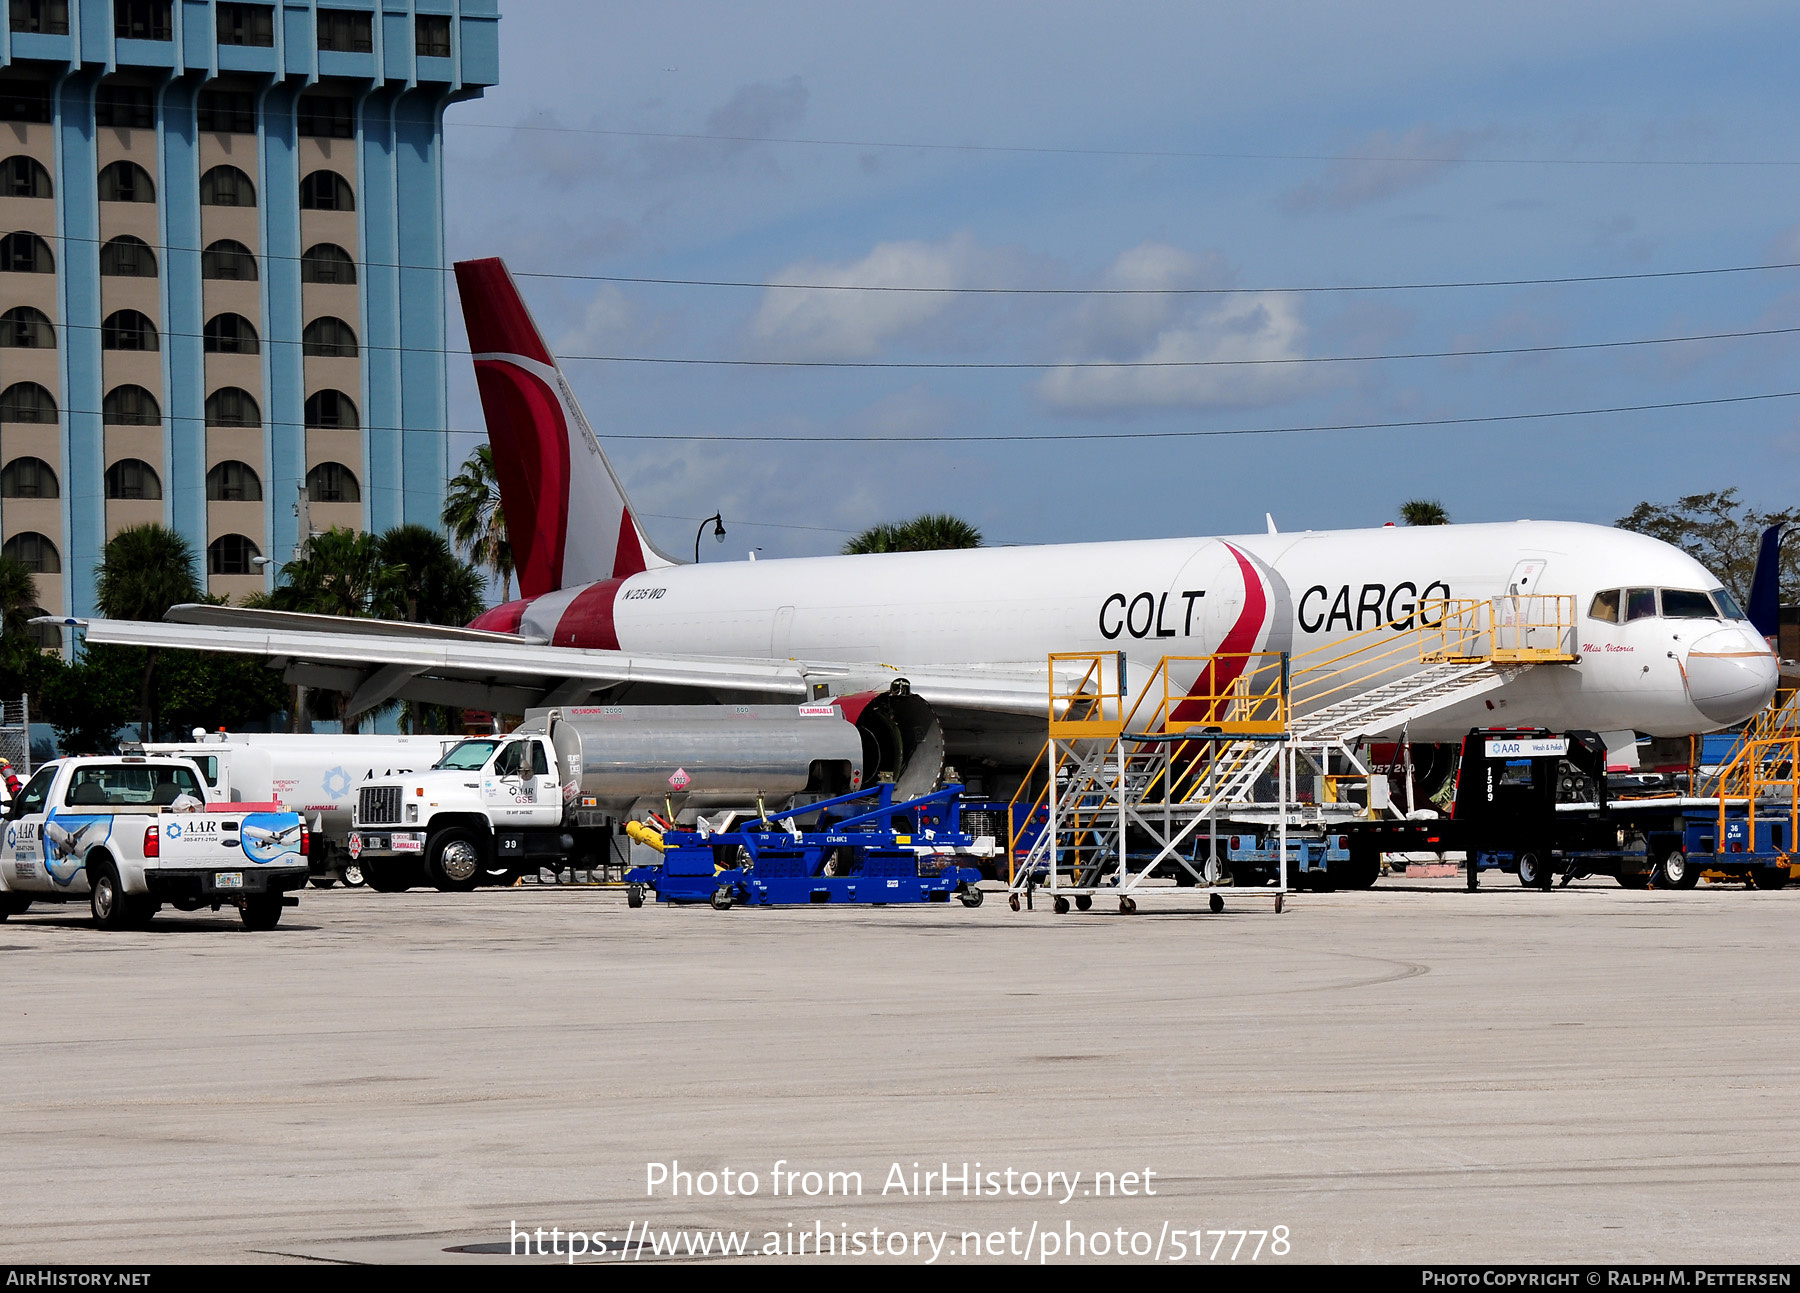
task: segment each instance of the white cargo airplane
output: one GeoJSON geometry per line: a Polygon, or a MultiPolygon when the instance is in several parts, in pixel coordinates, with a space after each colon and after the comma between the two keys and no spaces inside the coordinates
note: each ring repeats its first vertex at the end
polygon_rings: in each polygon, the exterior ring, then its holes
{"type": "Polygon", "coordinates": [[[1048,652],[1123,651],[1136,686],[1163,655],[1309,650],[1389,623],[1402,634],[1428,602],[1537,594],[1572,597],[1571,663],[1511,671],[1479,693],[1407,719],[1412,741],[1453,740],[1477,724],[1596,730],[1621,747],[1636,733],[1682,735],[1736,724],[1768,703],[1779,663],[1718,579],[1678,549],[1639,534],[1586,524],[1537,522],[1264,534],[686,565],[654,548],[501,260],[459,262],[456,271],[522,596],[460,629],[199,606],[177,607],[164,623],[87,622],[89,641],[238,651],[273,657],[291,682],[345,692],[351,714],[399,697],[518,713],[538,703],[791,699],[836,704],[865,729],[887,768],[909,761],[915,746],[969,765],[1020,769],[1044,740],[1048,652]]]}

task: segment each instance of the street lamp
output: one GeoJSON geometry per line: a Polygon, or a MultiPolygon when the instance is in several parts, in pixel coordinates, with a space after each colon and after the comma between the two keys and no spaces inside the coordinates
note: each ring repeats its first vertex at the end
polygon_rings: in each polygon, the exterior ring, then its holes
{"type": "Polygon", "coordinates": [[[714,538],[722,544],[727,534],[722,523],[722,514],[717,513],[712,517],[702,521],[696,535],[694,560],[697,565],[700,560],[700,541],[708,524],[714,524],[714,538]]]}

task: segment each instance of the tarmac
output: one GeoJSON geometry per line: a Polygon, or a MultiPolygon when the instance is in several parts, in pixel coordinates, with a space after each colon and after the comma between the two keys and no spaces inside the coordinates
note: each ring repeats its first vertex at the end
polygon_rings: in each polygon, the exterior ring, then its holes
{"type": "Polygon", "coordinates": [[[546,1249],[579,1230],[587,1261],[717,1261],[679,1247],[741,1232],[749,1249],[863,1237],[851,1260],[963,1262],[1100,1256],[1191,1262],[1305,1262],[1762,1264],[1796,1259],[1790,1192],[1800,1180],[1800,980],[1793,967],[1800,891],[1634,892],[1600,879],[1539,893],[1498,875],[1472,896],[1457,881],[1388,879],[1369,892],[1292,895],[1278,916],[1267,894],[1228,890],[1222,915],[1188,890],[1124,916],[1104,901],[1088,913],[1012,912],[996,893],[981,908],[628,909],[619,889],[527,887],[453,895],[309,889],[275,932],[244,933],[232,913],[166,914],[142,934],[93,931],[82,907],[35,909],[0,926],[3,1262],[291,1261],[497,1263],[540,1227],[546,1249]]]}

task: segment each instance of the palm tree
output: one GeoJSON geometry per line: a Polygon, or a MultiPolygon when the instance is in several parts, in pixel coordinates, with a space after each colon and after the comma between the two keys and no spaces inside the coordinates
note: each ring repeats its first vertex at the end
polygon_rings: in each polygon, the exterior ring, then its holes
{"type": "Polygon", "coordinates": [[[514,566],[490,443],[482,443],[466,460],[460,473],[448,483],[442,521],[452,541],[468,553],[477,565],[485,567],[502,580],[504,601],[510,601],[510,582],[514,566]]]}
{"type": "Polygon", "coordinates": [[[862,532],[847,542],[842,550],[845,555],[890,552],[908,552],[972,548],[981,546],[983,536],[975,526],[955,516],[927,513],[901,523],[881,523],[862,532]]]}
{"type": "Polygon", "coordinates": [[[385,617],[441,624],[464,625],[484,611],[484,579],[477,567],[458,558],[442,534],[417,523],[396,526],[381,534],[377,541],[378,556],[392,573],[392,580],[373,609],[385,617]]]}
{"type": "Polygon", "coordinates": [[[32,612],[40,605],[35,576],[21,561],[11,557],[0,557],[0,630],[8,641],[25,641],[30,639],[31,629],[29,622],[32,612]]]}
{"type": "Polygon", "coordinates": [[[372,615],[378,602],[394,596],[399,576],[383,560],[377,536],[336,526],[307,539],[297,557],[282,566],[281,581],[270,593],[265,605],[273,609],[348,617],[372,615]]]}
{"type": "Polygon", "coordinates": [[[1399,509],[1399,517],[1407,526],[1420,526],[1445,525],[1450,523],[1450,515],[1439,501],[1427,499],[1414,499],[1402,503],[1399,509]]]}
{"type": "MultiPolygon", "coordinates": [[[[106,544],[97,573],[96,604],[103,617],[120,620],[159,621],[173,605],[202,601],[204,596],[197,573],[197,556],[191,543],[179,533],[155,522],[123,528],[106,544]]],[[[154,680],[159,650],[150,647],[147,651],[139,698],[140,739],[150,740],[155,729],[154,680]]]]}

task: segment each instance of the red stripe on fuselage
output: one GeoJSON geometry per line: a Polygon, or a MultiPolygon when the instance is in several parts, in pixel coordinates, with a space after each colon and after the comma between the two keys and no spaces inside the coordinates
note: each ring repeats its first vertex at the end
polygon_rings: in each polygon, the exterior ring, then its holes
{"type": "MultiPolygon", "coordinates": [[[[1216,668],[1202,672],[1208,694],[1223,696],[1251,662],[1246,654],[1255,650],[1262,631],[1267,610],[1267,599],[1260,574],[1247,557],[1230,544],[1225,544],[1237,562],[1243,580],[1245,596],[1243,609],[1217,650],[1217,654],[1227,657],[1238,655],[1237,659],[1227,658],[1217,661],[1216,668]]],[[[1209,702],[1191,697],[1179,703],[1170,714],[1171,719],[1190,722],[1216,719],[1219,701],[1209,702]]]]}
{"type": "Polygon", "coordinates": [[[480,630],[518,634],[524,613],[533,599],[526,598],[509,602],[487,610],[470,622],[467,627],[480,630]]]}
{"type": "Polygon", "coordinates": [[[617,594],[624,580],[612,579],[588,586],[573,599],[557,624],[552,641],[555,646],[618,650],[620,646],[614,620],[614,607],[617,594]]]}

